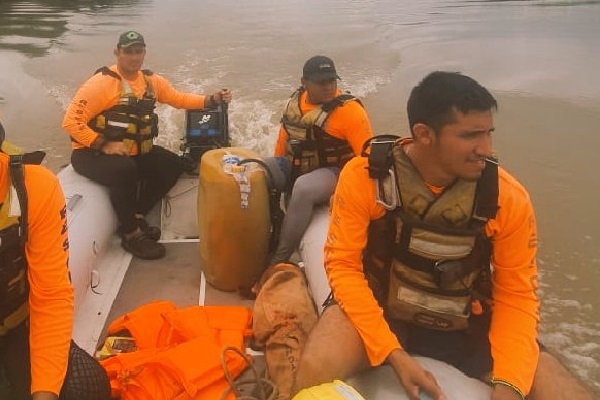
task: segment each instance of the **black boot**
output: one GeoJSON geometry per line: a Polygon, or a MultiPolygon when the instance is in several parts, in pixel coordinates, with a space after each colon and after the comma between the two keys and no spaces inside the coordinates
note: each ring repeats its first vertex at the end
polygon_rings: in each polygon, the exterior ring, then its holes
{"type": "Polygon", "coordinates": [[[147,237],[155,241],[159,240],[161,236],[161,229],[155,226],[150,226],[144,218],[136,217],[137,222],[140,229],[147,237]]]}
{"type": "Polygon", "coordinates": [[[139,258],[149,260],[159,259],[165,256],[166,250],[163,245],[150,238],[143,232],[140,231],[128,238],[123,235],[121,246],[127,251],[139,258]]]}

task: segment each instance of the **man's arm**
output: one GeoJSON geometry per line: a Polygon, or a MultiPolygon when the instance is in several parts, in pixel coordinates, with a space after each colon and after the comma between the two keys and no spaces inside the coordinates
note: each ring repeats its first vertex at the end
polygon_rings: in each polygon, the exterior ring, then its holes
{"type": "Polygon", "coordinates": [[[334,196],[328,234],[325,249],[325,266],[335,299],[357,330],[363,341],[371,365],[375,366],[387,361],[393,368],[410,399],[419,400],[419,392],[422,388],[437,400],[442,400],[444,397],[432,374],[421,367],[413,358],[403,351],[401,345],[383,317],[383,313],[366,281],[363,270],[362,257],[367,241],[367,231],[371,220],[383,217],[385,210],[375,203],[374,187],[366,169],[367,162],[365,158],[357,157],[350,161],[341,172],[334,196]]]}
{"type": "Polygon", "coordinates": [[[513,385],[526,395],[531,387],[539,355],[539,348],[536,341],[539,318],[539,300],[536,294],[538,272],[536,263],[537,243],[536,223],[532,205],[525,189],[512,177],[501,168],[499,180],[500,187],[499,210],[497,217],[488,223],[487,234],[493,238],[493,302],[490,338],[493,362],[493,377],[513,385]]]}
{"type": "Polygon", "coordinates": [[[82,147],[94,148],[100,150],[103,143],[102,136],[90,128],[88,124],[92,119],[102,112],[108,109],[117,103],[120,92],[120,81],[110,76],[104,75],[99,73],[90,78],[82,85],[73,98],[65,114],[63,121],[62,126],[72,139],[82,147]]]}
{"type": "Polygon", "coordinates": [[[37,397],[52,393],[58,394],[63,384],[67,369],[69,350],[72,331],[74,298],[67,265],[68,255],[68,245],[66,211],[64,197],[56,177],[42,166],[26,166],[25,175],[29,209],[28,215],[29,235],[25,249],[28,266],[28,277],[30,284],[29,304],[30,310],[30,333],[32,393],[44,392],[37,397]]]}
{"type": "Polygon", "coordinates": [[[364,342],[368,357],[372,366],[383,363],[392,350],[400,348],[400,344],[383,317],[383,313],[367,283],[363,270],[362,257],[367,241],[367,231],[371,220],[384,215],[384,209],[375,207],[373,184],[366,170],[367,160],[363,158],[354,158],[343,168],[333,198],[329,229],[325,246],[325,267],[335,299],[357,329],[364,342]]]}
{"type": "Polygon", "coordinates": [[[275,146],[274,155],[276,157],[282,157],[286,156],[287,152],[287,136],[288,136],[283,126],[284,125],[281,125],[279,131],[277,141],[275,146]]]}
{"type": "Polygon", "coordinates": [[[350,101],[335,110],[326,123],[325,129],[327,133],[335,137],[346,140],[352,149],[356,157],[361,154],[363,144],[373,136],[372,128],[366,111],[357,101],[350,101]]]}
{"type": "Polygon", "coordinates": [[[158,102],[164,103],[176,108],[185,109],[200,109],[212,106],[210,103],[210,96],[181,92],[172,87],[169,81],[165,78],[157,74],[152,74],[151,78],[155,89],[158,102]]]}
{"type": "Polygon", "coordinates": [[[212,95],[208,96],[190,93],[181,92],[172,87],[169,81],[165,78],[157,74],[152,74],[151,78],[155,89],[158,102],[164,103],[176,108],[187,109],[199,109],[216,107],[222,102],[229,103],[232,98],[232,92],[228,89],[222,89],[215,91],[212,95]]]}

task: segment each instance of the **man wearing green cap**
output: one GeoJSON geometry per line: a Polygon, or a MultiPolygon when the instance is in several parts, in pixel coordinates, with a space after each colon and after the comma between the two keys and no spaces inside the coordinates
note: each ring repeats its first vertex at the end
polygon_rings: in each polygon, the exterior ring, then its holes
{"type": "Polygon", "coordinates": [[[123,248],[139,258],[148,259],[157,259],[165,256],[165,247],[156,241],[160,238],[160,230],[147,224],[144,217],[175,183],[184,168],[177,155],[153,143],[153,139],[158,135],[158,115],[153,111],[157,102],[165,103],[177,108],[192,109],[215,108],[222,102],[230,103],[232,96],[228,89],[219,90],[208,96],[179,92],[163,77],[148,70],[141,70],[146,53],[146,44],[143,36],[134,30],[120,34],[114,53],[117,64],[101,68],[78,90],[66,112],[62,125],[70,136],[73,150],[71,161],[74,169],[80,174],[109,188],[110,197],[119,221],[123,248]]]}

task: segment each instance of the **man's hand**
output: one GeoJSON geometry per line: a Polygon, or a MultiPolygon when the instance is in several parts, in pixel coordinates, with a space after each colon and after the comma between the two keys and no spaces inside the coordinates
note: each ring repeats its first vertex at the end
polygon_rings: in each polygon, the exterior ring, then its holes
{"type": "Polygon", "coordinates": [[[225,88],[218,91],[217,91],[213,94],[214,100],[217,104],[217,105],[221,103],[222,102],[229,103],[232,99],[232,94],[230,90],[226,88],[225,88]]]}
{"type": "Polygon", "coordinates": [[[125,146],[123,142],[117,141],[106,141],[100,149],[101,152],[108,155],[120,155],[125,156],[129,155],[129,149],[125,146]]]}
{"type": "Polygon", "coordinates": [[[32,394],[32,400],[58,400],[58,396],[55,394],[50,392],[42,391],[40,392],[36,392],[32,394]]]}
{"type": "Polygon", "coordinates": [[[514,390],[507,386],[499,384],[495,384],[492,393],[491,400],[522,400],[522,397],[514,390]]]}
{"type": "Polygon", "coordinates": [[[430,372],[422,368],[412,357],[402,350],[396,349],[389,355],[387,360],[391,365],[405,390],[410,400],[419,400],[422,389],[431,396],[433,400],[446,400],[446,398],[434,377],[430,372]]]}

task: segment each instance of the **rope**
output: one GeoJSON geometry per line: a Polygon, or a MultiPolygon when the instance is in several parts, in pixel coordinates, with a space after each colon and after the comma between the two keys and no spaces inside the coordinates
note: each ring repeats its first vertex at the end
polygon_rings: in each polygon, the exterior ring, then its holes
{"type": "Polygon", "coordinates": [[[259,375],[256,369],[252,363],[252,359],[237,348],[232,346],[226,346],[221,353],[221,362],[225,376],[230,386],[221,396],[221,400],[225,400],[228,395],[232,392],[235,394],[237,400],[275,400],[279,394],[274,383],[267,379],[259,377],[259,375]],[[251,378],[240,380],[236,382],[229,372],[225,358],[226,351],[233,351],[243,359],[248,367],[251,369],[253,377],[251,378]],[[240,388],[248,385],[255,385],[258,389],[257,398],[253,395],[243,395],[240,388]],[[271,392],[268,396],[265,393],[271,392]]]}

